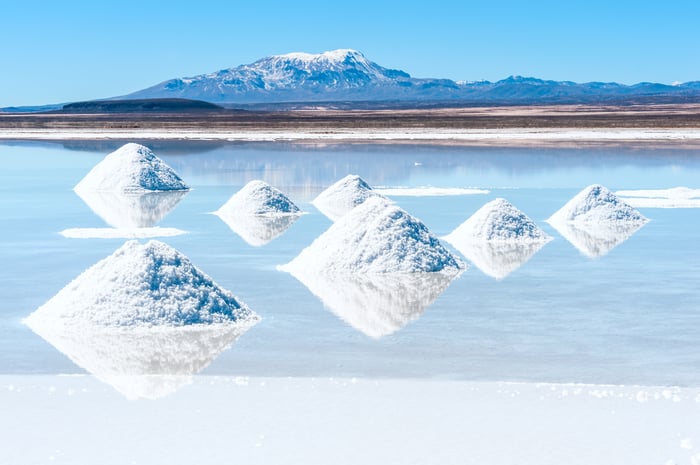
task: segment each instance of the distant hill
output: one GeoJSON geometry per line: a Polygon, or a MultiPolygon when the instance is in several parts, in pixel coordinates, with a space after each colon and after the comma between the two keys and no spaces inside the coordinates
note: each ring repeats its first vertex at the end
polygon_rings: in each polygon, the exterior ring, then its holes
{"type": "Polygon", "coordinates": [[[414,78],[404,71],[383,67],[369,60],[360,52],[348,49],[325,52],[320,54],[296,53],[267,57],[252,63],[192,77],[172,79],[122,97],[130,99],[157,98],[181,98],[201,100],[225,105],[240,104],[339,102],[364,102],[365,107],[372,102],[393,102],[398,106],[406,106],[400,102],[433,102],[479,104],[627,103],[681,103],[700,102],[700,81],[695,81],[677,85],[642,83],[631,85],[599,82],[579,83],[568,81],[554,81],[518,76],[512,76],[499,81],[456,82],[448,79],[414,78]]]}
{"type": "Polygon", "coordinates": [[[59,111],[65,113],[143,113],[156,112],[160,113],[209,112],[224,111],[223,107],[205,101],[176,98],[151,98],[145,99],[103,100],[71,103],[63,106],[59,111]]]}

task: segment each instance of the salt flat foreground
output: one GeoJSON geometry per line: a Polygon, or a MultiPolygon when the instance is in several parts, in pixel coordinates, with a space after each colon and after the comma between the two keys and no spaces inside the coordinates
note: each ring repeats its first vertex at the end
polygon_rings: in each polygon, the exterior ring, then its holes
{"type": "Polygon", "coordinates": [[[294,464],[529,464],[544,465],[697,464],[700,458],[700,388],[691,388],[412,380],[215,377],[201,375],[172,395],[156,401],[130,401],[90,376],[22,376],[0,375],[0,406],[4,417],[14,421],[0,422],[0,433],[4,445],[0,450],[0,463],[190,464],[195,463],[294,464]]]}

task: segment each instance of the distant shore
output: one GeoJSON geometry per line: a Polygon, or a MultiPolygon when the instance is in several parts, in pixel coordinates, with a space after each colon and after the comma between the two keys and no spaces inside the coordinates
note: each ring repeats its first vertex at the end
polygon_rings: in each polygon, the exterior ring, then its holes
{"type": "Polygon", "coordinates": [[[306,143],[429,143],[463,145],[613,144],[648,143],[700,146],[700,104],[686,105],[566,106],[492,107],[406,110],[313,110],[278,112],[250,112],[242,111],[203,113],[108,113],[89,114],[71,113],[0,113],[0,140],[124,140],[135,139],[249,141],[272,141],[306,143]]]}

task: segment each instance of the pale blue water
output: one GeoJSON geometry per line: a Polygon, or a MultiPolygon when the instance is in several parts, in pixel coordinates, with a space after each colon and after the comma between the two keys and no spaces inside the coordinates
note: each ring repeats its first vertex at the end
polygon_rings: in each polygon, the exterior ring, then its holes
{"type": "MultiPolygon", "coordinates": [[[[596,148],[565,149],[467,148],[364,145],[328,146],[146,142],[194,188],[159,225],[187,230],[189,234],[161,239],[190,257],[197,266],[248,304],[263,319],[212,363],[203,373],[230,375],[408,377],[633,384],[674,384],[700,386],[700,232],[700,209],[642,209],[651,222],[606,255],[592,260],[581,253],[543,221],[586,185],[599,182],[614,190],[700,186],[700,152],[682,149],[596,148]],[[331,224],[309,203],[317,193],[347,173],[359,174],[374,186],[480,187],[491,190],[488,195],[444,197],[395,197],[396,202],[440,236],[449,233],[488,200],[503,196],[530,216],[555,239],[504,280],[495,280],[473,266],[454,282],[418,318],[392,334],[375,340],[341,321],[295,278],[274,268],[287,262],[331,224]],[[251,179],[262,179],[287,193],[307,213],[279,238],[262,247],[250,246],[211,213],[251,179]]],[[[119,247],[123,239],[67,239],[58,233],[67,228],[108,227],[71,189],[116,143],[0,144],[0,374],[83,373],[82,369],[20,322],[81,272],[119,247]]]]}

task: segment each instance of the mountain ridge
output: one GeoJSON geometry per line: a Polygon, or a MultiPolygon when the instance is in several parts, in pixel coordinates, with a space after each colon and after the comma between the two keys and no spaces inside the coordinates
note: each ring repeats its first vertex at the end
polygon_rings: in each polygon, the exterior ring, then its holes
{"type": "Polygon", "coordinates": [[[361,101],[441,101],[493,103],[598,103],[663,97],[665,101],[700,102],[700,80],[675,85],[647,82],[626,85],[613,82],[598,82],[578,83],[571,81],[557,81],[514,75],[498,81],[457,81],[439,78],[415,78],[405,71],[384,67],[366,58],[361,52],[351,49],[340,49],[316,54],[298,52],[261,58],[255,62],[200,75],[170,79],[150,87],[116,98],[123,99],[166,98],[182,98],[200,100],[218,104],[254,104],[267,103],[361,101]]]}

